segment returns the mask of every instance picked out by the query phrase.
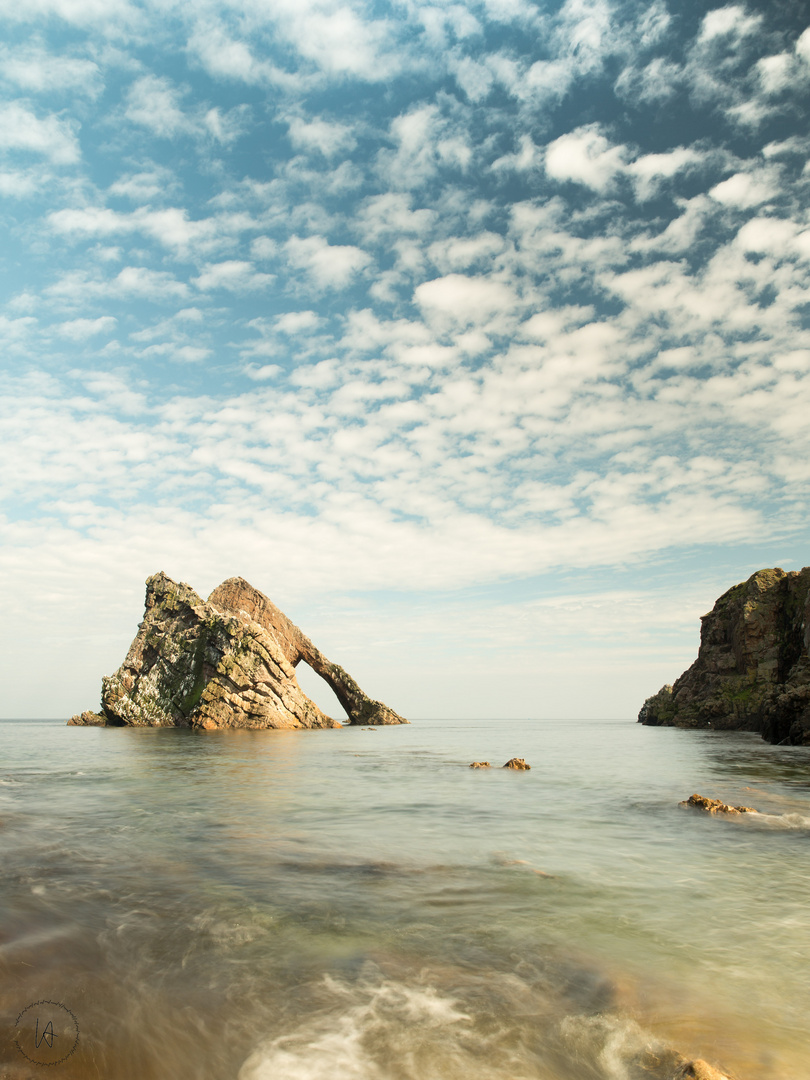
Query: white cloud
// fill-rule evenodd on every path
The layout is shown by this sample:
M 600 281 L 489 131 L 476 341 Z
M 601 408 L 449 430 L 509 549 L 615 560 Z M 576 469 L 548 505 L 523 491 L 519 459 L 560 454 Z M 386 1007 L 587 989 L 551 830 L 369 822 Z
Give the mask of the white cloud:
M 329 11 L 329 5 L 306 1 L 301 3 L 287 3 L 280 7 L 278 27 L 304 58 L 313 62 L 325 73 L 335 75 L 346 74 L 376 82 L 384 73 L 387 79 L 398 70 L 398 59 L 394 50 L 389 51 L 389 44 L 394 36 L 393 27 L 385 20 L 366 19 L 348 6 L 336 5 Z
M 332 157 L 338 154 L 350 152 L 356 145 L 356 139 L 351 128 L 347 125 L 316 118 L 307 121 L 301 117 L 292 117 L 289 122 L 289 134 L 292 145 L 299 149 L 315 150 L 327 157 Z
M 211 138 L 220 144 L 228 145 L 240 137 L 245 129 L 246 117 L 249 111 L 248 106 L 238 106 L 224 113 L 218 107 L 210 108 L 200 104 L 190 111 L 185 111 L 180 104 L 187 93 L 185 88 L 178 87 L 165 77 L 160 77 L 150 74 L 137 79 L 128 90 L 125 116 L 132 122 L 146 128 L 160 138 L 172 139 L 183 135 L 195 137 Z
M 458 84 L 462 91 L 471 102 L 476 103 L 483 100 L 489 93 L 494 81 L 494 74 L 489 65 L 469 56 L 450 56 L 450 66 Z
M 346 245 L 331 245 L 324 237 L 316 235 L 303 238 L 294 235 L 287 241 L 285 248 L 290 266 L 303 272 L 317 289 L 345 287 L 354 278 L 371 264 L 372 260 L 369 254 L 356 246 Z
M 256 229 L 257 223 L 246 213 L 223 213 L 196 220 L 189 219 L 186 209 L 175 207 L 154 210 L 149 207 L 139 208 L 130 213 L 124 213 L 105 207 L 93 206 L 61 210 L 50 213 L 47 218 L 49 225 L 58 233 L 80 237 L 100 237 L 139 232 L 152 238 L 163 246 L 180 254 L 186 254 L 191 251 L 202 253 L 233 246 L 242 232 Z
M 36 45 L 12 48 L 0 48 L 0 78 L 19 87 L 25 91 L 38 93 L 68 90 L 91 97 L 96 97 L 103 88 L 100 69 L 94 61 L 86 59 L 51 53 Z
M 109 333 L 115 330 L 117 323 L 116 318 L 111 316 L 103 316 L 95 319 L 79 318 L 67 321 L 55 326 L 54 330 L 61 336 L 76 341 L 82 341 L 101 333 Z
M 556 180 L 578 182 L 601 194 L 607 192 L 614 184 L 616 176 L 624 170 L 627 151 L 624 146 L 611 144 L 601 132 L 598 125 L 590 124 L 579 128 L 554 140 L 546 148 L 545 166 L 547 174 Z
M 378 242 L 387 236 L 424 235 L 430 231 L 438 217 L 435 210 L 423 207 L 416 210 L 412 209 L 413 198 L 410 194 L 398 192 L 388 192 L 369 198 L 359 209 L 356 221 L 357 227 L 363 236 L 373 243 Z
M 792 256 L 797 256 L 806 259 L 810 258 L 810 231 L 793 221 L 771 217 L 757 217 L 748 221 L 739 230 L 735 242 L 743 251 L 766 252 L 779 259 Z
M 699 195 L 689 200 L 676 198 L 675 202 L 681 210 L 680 215 L 674 218 L 663 231 L 654 236 L 642 234 L 634 239 L 630 246 L 630 250 L 648 251 L 652 250 L 668 254 L 679 254 L 689 251 L 704 232 L 707 223 L 717 211 L 717 205 L 707 195 Z
M 491 323 L 494 319 L 498 324 L 513 315 L 518 302 L 515 293 L 508 285 L 491 277 L 471 277 L 458 274 L 451 274 L 419 285 L 414 292 L 414 300 L 439 326 L 460 328 Z
M 55 164 L 64 165 L 73 164 L 79 160 L 80 152 L 75 130 L 78 125 L 72 121 L 64 120 L 51 113 L 41 119 L 21 101 L 0 105 L 0 148 L 36 153 L 48 158 Z
M 129 27 L 141 20 L 141 13 L 127 0 L 26 0 L 26 4 L 19 4 L 11 0 L 0 0 L 0 14 L 10 21 L 36 22 L 49 17 L 54 17 L 79 26 L 107 25 L 113 27 L 115 32 L 119 32 L 125 27 Z
M 196 125 L 179 106 L 183 93 L 166 78 L 147 74 L 135 81 L 129 89 L 127 96 L 126 115 L 131 121 L 147 128 L 160 137 L 170 138 L 178 134 L 188 133 L 196 129 Z
M 428 255 L 435 265 L 442 271 L 467 269 L 479 265 L 484 269 L 493 269 L 496 258 L 505 250 L 505 243 L 502 237 L 489 231 L 483 231 L 468 237 L 453 237 L 433 243 L 428 249 Z
M 37 324 L 36 318 L 29 316 L 24 316 L 10 319 L 4 315 L 0 315 L 0 338 L 7 343 L 11 341 L 16 341 L 28 337 L 29 333 Z
M 656 57 L 640 69 L 633 62 L 623 70 L 615 83 L 614 90 L 621 99 L 636 106 L 663 102 L 672 98 L 684 80 L 685 76 L 684 69 L 678 64 L 664 57 Z
M 171 273 L 138 266 L 127 266 L 122 269 L 117 276 L 111 279 L 91 278 L 85 271 L 70 271 L 61 275 L 55 283 L 44 290 L 46 296 L 72 303 L 84 305 L 90 299 L 109 297 L 131 298 L 135 297 L 162 302 L 169 302 L 186 296 L 189 290 L 186 284 L 177 280 Z
M 277 378 L 282 373 L 283 369 L 277 365 L 270 364 L 259 366 L 249 364 L 244 368 L 246 376 L 255 382 L 262 382 Z
M 720 37 L 728 37 L 741 38 L 753 35 L 759 30 L 762 22 L 762 17 L 758 15 L 748 15 L 744 7 L 737 5 L 730 5 L 709 11 L 703 18 L 698 37 L 700 41 L 711 41 Z
M 279 247 L 278 242 L 267 236 L 261 236 L 254 239 L 251 243 L 251 254 L 253 258 L 266 261 L 275 258 L 279 252 Z
M 663 0 L 654 0 L 644 11 L 639 20 L 636 28 L 639 35 L 642 48 L 649 48 L 661 42 L 666 36 L 672 24 L 672 18 Z
M 268 61 L 257 57 L 249 42 L 232 37 L 224 25 L 214 19 L 202 18 L 196 22 L 188 41 L 188 51 L 197 58 L 207 73 L 215 78 L 232 80 L 254 85 L 276 85 L 289 89 L 302 88 L 306 81 L 296 74 L 287 73 Z
M 779 192 L 778 177 L 772 171 L 760 170 L 752 173 L 740 172 L 714 186 L 709 193 L 712 198 L 726 206 L 742 209 L 748 209 L 773 199 Z
M 212 354 L 212 350 L 208 347 L 185 344 L 180 344 L 176 342 L 165 342 L 145 347 L 138 355 L 143 359 L 158 357 L 182 364 L 199 364 L 208 359 Z
M 265 289 L 275 281 L 275 275 L 257 272 L 250 262 L 239 260 L 227 260 L 222 262 L 207 264 L 199 276 L 192 279 L 193 283 L 201 290 L 223 289 L 234 291 Z
M 188 329 L 199 325 L 204 322 L 205 316 L 201 309 L 194 306 L 180 309 L 168 318 L 161 319 L 158 323 L 133 332 L 130 336 L 133 340 L 144 342 L 168 335 L 176 339 L 182 339 Z
M 540 157 L 539 152 L 530 135 L 522 134 L 519 140 L 519 149 L 511 154 L 504 155 L 494 161 L 491 167 L 495 170 L 525 172 L 535 167 L 539 163 Z
M 0 195 L 11 198 L 26 198 L 41 189 L 47 178 L 40 170 L 0 170 Z
M 790 85 L 793 64 L 791 54 L 783 53 L 762 58 L 756 63 L 757 71 L 763 92 L 768 95 L 779 94 Z
M 668 179 L 701 163 L 705 156 L 692 148 L 680 147 L 665 153 L 650 154 L 642 156 L 627 166 L 627 172 L 634 180 L 639 199 L 645 200 L 655 196 L 662 180 Z
M 155 166 L 141 171 L 123 175 L 108 188 L 108 193 L 113 196 L 127 198 L 136 203 L 149 203 L 155 201 L 161 201 L 177 187 L 177 182 L 171 171 L 162 167 Z
M 396 146 L 395 151 L 381 151 L 378 156 L 378 169 L 392 188 L 416 188 L 428 182 L 442 167 L 465 171 L 473 158 L 468 132 L 460 123 L 442 115 L 437 105 L 427 103 L 394 118 L 390 125 L 390 137 Z
M 310 310 L 288 312 L 276 318 L 274 326 L 276 330 L 282 333 L 292 335 L 313 330 L 320 324 L 321 320 L 315 312 Z
M 557 33 L 563 47 L 562 51 L 568 54 L 579 73 L 591 73 L 600 69 L 606 58 L 612 52 L 614 47 L 611 5 L 605 0 L 566 0 L 558 15 L 558 28 Z

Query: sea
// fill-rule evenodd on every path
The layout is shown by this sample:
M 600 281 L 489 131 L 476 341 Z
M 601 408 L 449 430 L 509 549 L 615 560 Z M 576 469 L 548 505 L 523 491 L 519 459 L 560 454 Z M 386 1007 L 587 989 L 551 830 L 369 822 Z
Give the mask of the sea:
M 305 731 L 222 731 L 68 728 L 63 720 L 0 721 L 0 1069 L 1 1080 L 467 1080 L 633 1080 L 671 1077 L 676 1055 L 704 1059 L 740 1080 L 808 1080 L 810 1064 L 810 748 L 768 746 L 753 734 L 647 728 L 627 721 L 425 720 L 406 726 Z M 678 805 L 694 793 L 757 808 L 761 814 L 715 818 Z M 514 755 L 531 764 L 526 772 L 501 768 Z

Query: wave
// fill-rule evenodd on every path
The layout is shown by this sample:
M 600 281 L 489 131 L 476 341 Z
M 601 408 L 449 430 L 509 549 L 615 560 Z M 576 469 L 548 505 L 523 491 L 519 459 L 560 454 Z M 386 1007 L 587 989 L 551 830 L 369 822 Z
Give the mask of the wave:
M 739 816 L 746 820 L 746 824 L 750 827 L 758 826 L 778 830 L 810 830 L 810 817 L 805 816 L 798 813 L 770 814 L 761 812 L 756 814 L 748 814 Z
M 237 1080 L 397 1080 L 535 1080 L 549 1076 L 563 1080 L 671 1080 L 682 1057 L 633 1021 L 616 1015 L 565 1015 L 549 1009 L 549 1002 L 533 994 L 531 986 L 509 975 L 510 1010 L 493 1007 L 492 984 L 465 987 L 460 994 L 442 993 L 434 985 L 416 985 L 385 978 L 366 979 L 352 985 L 327 975 L 320 986 L 327 1000 L 321 1009 L 291 1032 L 260 1043 L 243 1063 Z

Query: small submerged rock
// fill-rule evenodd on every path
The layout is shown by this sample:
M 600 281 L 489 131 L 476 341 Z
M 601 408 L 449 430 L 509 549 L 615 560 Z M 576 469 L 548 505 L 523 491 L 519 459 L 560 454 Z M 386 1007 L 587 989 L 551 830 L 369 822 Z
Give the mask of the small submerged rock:
M 720 800 L 707 798 L 694 793 L 688 800 L 679 803 L 680 806 L 694 808 L 710 814 L 728 814 L 759 813 L 755 808 L 743 806 L 732 806 L 724 803 Z
M 531 766 L 526 763 L 525 759 L 515 757 L 506 762 L 503 768 L 519 770 L 530 770 Z
M 491 768 L 489 761 L 475 761 L 469 764 L 469 768 Z

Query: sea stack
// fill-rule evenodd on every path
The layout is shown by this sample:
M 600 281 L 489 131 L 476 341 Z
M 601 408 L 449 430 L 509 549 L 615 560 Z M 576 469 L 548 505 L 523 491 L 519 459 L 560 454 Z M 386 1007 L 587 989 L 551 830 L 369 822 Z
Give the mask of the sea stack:
M 342 726 L 340 722 L 325 715 L 303 692 L 295 678 L 295 668 L 303 659 L 330 685 L 354 726 L 409 723 L 383 703 L 370 698 L 340 666 L 328 660 L 266 596 L 239 577 L 226 580 L 204 601 L 188 584 L 175 582 L 161 571 L 147 579 L 145 617 L 121 667 L 114 675 L 102 678 L 101 711 L 78 714 L 67 722 L 72 725 L 189 727 L 202 730 L 229 728 L 322 728 Z
M 673 683 L 646 700 L 638 716 L 639 723 L 657 726 L 701 727 L 759 732 L 767 742 L 810 746 L 810 566 L 798 571 L 786 572 L 780 568 L 760 570 L 719 597 L 712 611 L 702 618 L 700 649 L 695 663 Z

